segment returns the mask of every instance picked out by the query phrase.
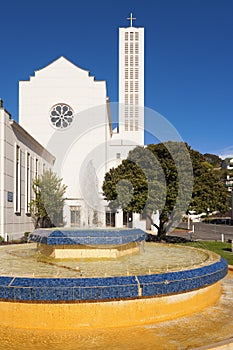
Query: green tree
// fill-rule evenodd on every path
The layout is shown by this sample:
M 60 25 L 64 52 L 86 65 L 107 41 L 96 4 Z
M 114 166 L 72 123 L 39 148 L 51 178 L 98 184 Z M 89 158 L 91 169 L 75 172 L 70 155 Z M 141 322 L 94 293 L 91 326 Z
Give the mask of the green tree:
M 31 216 L 34 223 L 35 228 L 43 227 L 52 227 L 61 225 L 63 223 L 62 214 L 63 209 L 64 205 L 64 196 L 67 186 L 62 183 L 62 179 L 59 179 L 56 174 L 49 170 L 44 172 L 44 174 L 35 179 L 33 183 L 33 190 L 35 194 L 35 198 L 30 202 Z
M 110 207 L 114 209 L 120 208 L 127 212 L 132 212 L 143 213 L 150 221 L 152 212 L 159 210 L 160 214 L 160 222 L 158 226 L 152 222 L 157 227 L 159 236 L 163 234 L 165 230 L 169 230 L 167 223 L 170 217 L 170 224 L 180 220 L 179 217 L 182 211 L 182 207 L 186 202 L 185 197 L 186 193 L 184 189 L 180 197 L 180 191 L 177 184 L 179 175 L 176 170 L 176 164 L 180 171 L 184 168 L 185 161 L 184 160 L 185 157 L 178 159 L 183 145 L 176 143 L 168 143 L 167 148 L 161 143 L 157 148 L 155 144 L 147 147 L 137 147 L 133 150 L 129 152 L 128 158 L 121 163 L 117 168 L 113 168 L 106 174 L 103 186 L 103 190 L 105 197 L 109 202 Z M 187 176 L 182 175 L 182 181 L 180 178 L 180 188 L 185 187 L 185 181 Z M 171 157 L 168 148 L 172 154 L 176 152 L 178 163 L 173 160 L 174 154 Z M 176 205 L 176 209 L 171 217 L 172 211 Z M 129 181 L 131 184 L 131 190 L 129 187 Z M 122 181 L 127 179 L 127 183 Z M 179 201 L 176 200 L 181 197 Z
M 192 194 L 193 182 L 193 177 L 192 164 L 189 152 L 189 146 L 182 142 L 171 141 L 162 143 L 148 145 L 147 147 L 154 155 L 158 160 L 163 170 L 166 184 L 166 199 L 163 207 L 160 211 L 160 216 L 159 227 L 155 225 L 157 227 L 159 235 L 163 235 L 173 229 L 178 225 L 187 209 Z
M 220 213 L 225 213 L 229 208 L 229 194 L 222 180 L 222 176 L 221 172 L 216 172 L 213 168 L 210 163 L 206 162 L 206 157 L 200 153 L 196 151 L 190 149 L 190 155 L 192 160 L 194 176 L 194 185 L 192 197 L 189 208 L 190 210 L 194 210 L 198 213 L 207 212 L 212 212 L 216 211 Z
M 103 185 L 103 189 L 106 199 L 110 202 L 109 205 L 111 209 L 116 210 L 120 208 L 127 212 L 140 212 L 143 210 L 148 194 L 148 184 L 145 175 L 138 165 L 126 158 L 117 168 L 112 168 L 105 176 L 105 180 Z
M 204 156 L 206 162 L 210 163 L 213 167 L 218 168 L 220 168 L 222 163 L 222 159 L 218 156 L 214 154 L 206 153 L 202 156 Z
M 202 154 L 192 149 L 186 144 L 182 142 L 166 142 L 164 143 L 149 145 L 145 148 L 141 147 L 137 147 L 133 150 L 129 152 L 128 158 L 121 163 L 117 168 L 112 168 L 105 176 L 103 187 L 104 195 L 110 206 L 115 209 L 121 208 L 128 212 L 130 211 L 140 213 L 144 212 L 149 218 L 153 211 L 159 210 L 160 215 L 159 226 L 152 222 L 158 229 L 158 235 L 161 236 L 176 227 L 187 210 L 195 210 L 199 213 L 207 210 L 223 212 L 227 210 L 227 192 L 219 176 L 212 171 L 213 167 L 208 163 Z M 122 183 L 123 179 L 128 181 Z

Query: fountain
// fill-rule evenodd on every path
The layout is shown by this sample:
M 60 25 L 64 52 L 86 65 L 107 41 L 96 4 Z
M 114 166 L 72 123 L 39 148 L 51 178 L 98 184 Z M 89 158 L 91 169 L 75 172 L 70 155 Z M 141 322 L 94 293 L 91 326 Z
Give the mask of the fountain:
M 42 254 L 58 259 L 58 258 L 63 259 L 102 258 L 114 258 L 139 252 L 139 242 L 145 241 L 146 235 L 144 231 L 138 229 L 130 230 L 119 230 L 99 229 L 92 230 L 88 229 L 76 230 L 68 229 L 50 230 L 43 229 L 41 230 L 37 230 L 29 236 L 29 241 L 34 242 L 38 242 L 38 248 Z
M 47 229 L 34 231 L 28 239 L 33 243 L 0 249 L 1 264 L 0 271 L 0 299 L 1 325 L 15 328 L 63 330 L 71 330 L 120 326 L 128 326 L 150 324 L 173 319 L 199 311 L 213 304 L 219 299 L 221 292 L 220 280 L 227 274 L 228 267 L 226 261 L 216 254 L 203 250 L 173 245 L 150 243 L 145 243 L 146 234 L 142 231 L 134 229 L 120 230 L 85 230 Z

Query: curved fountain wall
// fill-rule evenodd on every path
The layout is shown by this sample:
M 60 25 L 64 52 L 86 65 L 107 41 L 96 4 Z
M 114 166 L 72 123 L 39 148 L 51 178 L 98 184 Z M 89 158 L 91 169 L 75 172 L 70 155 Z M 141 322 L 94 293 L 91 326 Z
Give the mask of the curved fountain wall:
M 4 276 L 0 277 L 0 299 L 6 301 L 49 302 L 74 302 L 97 301 L 122 300 L 133 299 L 147 297 L 156 297 L 188 292 L 209 286 L 221 280 L 227 273 L 228 267 L 226 261 L 222 258 L 221 260 L 210 265 L 188 270 L 164 273 L 160 274 L 153 274 L 137 276 L 126 276 L 94 278 L 52 278 L 14 277 Z
M 1 325 L 6 327 L 36 329 L 75 329 L 93 327 L 114 327 L 147 324 L 169 320 L 197 312 L 213 304 L 219 299 L 221 292 L 220 279 L 227 275 L 227 262 L 222 259 L 209 265 L 194 269 L 160 274 L 98 278 L 29 278 L 4 276 L 0 277 L 0 303 Z

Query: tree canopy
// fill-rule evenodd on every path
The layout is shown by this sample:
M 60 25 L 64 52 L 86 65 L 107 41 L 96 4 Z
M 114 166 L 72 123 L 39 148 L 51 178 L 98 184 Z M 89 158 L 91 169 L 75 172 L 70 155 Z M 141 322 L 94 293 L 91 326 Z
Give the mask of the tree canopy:
M 121 208 L 126 212 L 134 212 L 141 213 L 144 209 L 152 211 L 154 206 L 158 208 L 162 208 L 165 200 L 165 179 L 158 162 L 152 157 L 150 152 L 141 147 L 137 147 L 132 151 L 130 152 L 127 159 L 122 161 L 122 163 L 116 168 L 112 168 L 105 176 L 103 187 L 104 195 L 109 202 L 109 206 L 113 209 Z
M 182 142 L 167 142 L 158 144 L 152 144 L 145 147 L 137 147 L 133 150 L 129 152 L 128 158 L 121 163 L 117 168 L 112 168 L 105 176 L 103 187 L 103 192 L 106 200 L 109 201 L 109 206 L 113 209 L 120 208 L 127 212 L 145 213 L 149 216 L 154 211 L 159 210 L 160 216 L 160 222 L 158 227 L 158 233 L 162 234 L 174 228 L 180 221 L 184 213 L 188 210 L 196 210 L 197 213 L 206 212 L 206 210 L 224 212 L 227 210 L 227 202 L 228 194 L 219 176 L 212 171 L 213 167 L 210 163 L 206 162 L 206 158 L 199 152 L 191 149 L 188 145 Z
M 52 227 L 61 225 L 63 223 L 62 214 L 64 203 L 64 196 L 67 186 L 62 183 L 62 179 L 59 179 L 56 174 L 50 170 L 46 170 L 44 174 L 35 179 L 33 183 L 33 190 L 35 194 L 35 198 L 30 202 L 31 216 L 34 223 L 35 228 L 44 227 Z
M 216 211 L 221 213 L 225 213 L 229 208 L 229 194 L 225 186 L 220 173 L 213 170 L 213 168 L 210 163 L 206 162 L 206 158 L 200 153 L 196 151 L 190 149 L 190 155 L 192 160 L 194 176 L 194 187 L 191 201 L 189 206 L 190 210 L 194 210 L 198 213 L 207 212 L 212 212 Z
M 206 153 L 202 156 L 204 156 L 206 162 L 210 163 L 213 167 L 220 168 L 222 163 L 222 159 L 218 156 L 214 154 Z

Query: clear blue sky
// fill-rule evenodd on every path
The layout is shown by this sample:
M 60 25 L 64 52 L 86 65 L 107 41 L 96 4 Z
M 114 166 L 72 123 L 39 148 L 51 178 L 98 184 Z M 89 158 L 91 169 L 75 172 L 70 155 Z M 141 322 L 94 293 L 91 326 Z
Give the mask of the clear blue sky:
M 81 67 L 86 69 L 98 79 L 107 81 L 108 95 L 113 103 L 118 101 L 118 26 L 128 26 L 127 18 L 131 11 L 137 19 L 134 24 L 145 27 L 145 106 L 155 109 L 172 123 L 186 142 L 193 148 L 203 152 L 218 153 L 233 146 L 233 0 L 81 0 L 48 0 L 32 1 L 27 0 L 15 1 L 9 0 L 1 2 L 0 39 L 0 97 L 4 99 L 4 106 L 17 121 L 18 114 L 18 80 L 26 80 L 38 70 L 62 55 Z

